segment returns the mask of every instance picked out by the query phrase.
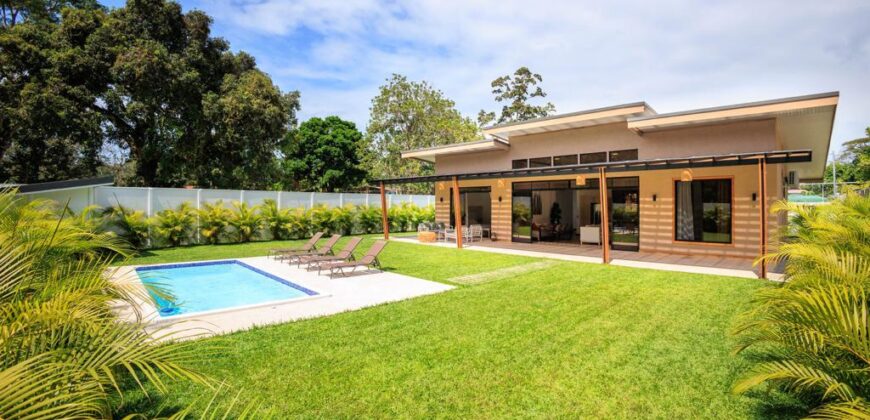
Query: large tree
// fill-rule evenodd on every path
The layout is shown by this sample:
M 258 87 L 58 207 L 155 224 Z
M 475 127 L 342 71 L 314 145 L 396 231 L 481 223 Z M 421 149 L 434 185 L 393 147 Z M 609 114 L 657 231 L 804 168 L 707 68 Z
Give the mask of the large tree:
M 482 126 L 487 126 L 494 122 L 498 124 L 531 119 L 546 116 L 555 112 L 555 106 L 548 102 L 542 105 L 534 105 L 528 102 L 535 98 L 543 98 L 548 96 L 538 84 L 543 80 L 541 75 L 530 71 L 527 67 L 520 67 L 511 75 L 504 75 L 492 81 L 491 86 L 496 102 L 500 103 L 505 102 L 500 113 L 496 119 L 496 112 L 488 112 L 481 110 L 478 115 L 478 123 Z
M 843 151 L 835 159 L 834 163 L 827 166 L 824 176 L 826 182 L 833 182 L 833 166 L 836 165 L 838 182 L 866 182 L 870 181 L 870 126 L 866 130 L 867 137 L 860 138 L 848 141 L 843 144 Z
M 27 22 L 17 24 L 3 34 L 2 83 L 7 79 L 17 82 L 0 88 L 0 99 L 3 106 L 23 115 L 21 127 L 6 138 L 0 138 L 0 145 L 15 152 L 2 157 L 16 158 L 24 164 L 45 166 L 35 153 L 26 154 L 17 151 L 40 150 L 31 144 L 47 137 L 39 129 L 65 133 L 62 129 L 99 129 L 79 136 L 69 144 L 83 144 L 84 138 L 97 139 L 97 151 L 104 142 L 127 153 L 135 166 L 135 183 L 152 186 L 177 186 L 191 183 L 209 187 L 260 188 L 269 186 L 277 177 L 275 158 L 287 131 L 294 123 L 299 97 L 297 92 L 284 94 L 258 69 L 252 57 L 242 52 L 233 54 L 225 40 L 210 36 L 211 18 L 200 11 L 183 12 L 177 3 L 160 0 L 130 0 L 126 6 L 107 13 L 99 9 L 64 9 L 58 23 Z M 47 94 L 45 101 L 59 104 L 51 108 L 42 108 L 47 115 L 34 117 L 22 111 L 24 100 L 33 91 Z M 44 179 L 64 175 L 43 169 Z M 17 174 L 11 172 L 7 177 L 17 179 Z M 43 120 L 53 123 L 45 126 Z
M 453 101 L 445 97 L 443 93 L 426 82 L 409 81 L 405 76 L 393 74 L 386 84 L 380 87 L 379 93 L 372 101 L 370 112 L 370 119 L 366 132 L 366 137 L 370 152 L 366 159 L 371 177 L 382 178 L 432 174 L 432 166 L 415 160 L 401 159 L 401 152 L 405 150 L 449 144 L 473 140 L 479 137 L 476 124 L 457 110 Z M 413 191 L 428 191 L 426 186 L 410 186 Z
M 315 117 L 300 124 L 299 128 L 289 133 L 289 141 L 285 149 L 283 163 L 286 179 L 286 187 L 301 191 L 323 191 L 327 192 L 346 191 L 360 185 L 364 180 L 366 172 L 362 169 L 363 136 L 353 122 L 345 121 L 336 116 L 330 116 L 323 119 Z

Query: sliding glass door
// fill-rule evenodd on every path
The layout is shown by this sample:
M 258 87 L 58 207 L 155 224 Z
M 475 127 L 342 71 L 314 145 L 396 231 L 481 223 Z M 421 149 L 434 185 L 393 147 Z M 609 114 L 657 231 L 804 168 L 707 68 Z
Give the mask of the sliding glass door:
M 639 194 L 638 186 L 613 186 L 610 191 L 611 209 L 611 234 L 610 234 L 612 249 L 617 250 L 637 251 L 639 248 L 639 206 L 638 202 Z M 617 185 L 621 179 L 615 179 Z
M 518 191 L 514 190 L 512 197 L 512 241 L 519 242 L 531 242 L 532 226 L 532 195 L 531 191 Z

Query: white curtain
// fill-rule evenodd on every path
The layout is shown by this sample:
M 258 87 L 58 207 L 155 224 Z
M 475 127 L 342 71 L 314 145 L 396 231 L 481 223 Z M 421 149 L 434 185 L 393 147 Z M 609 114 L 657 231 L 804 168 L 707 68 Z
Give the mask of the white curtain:
M 681 240 L 695 240 L 694 233 L 693 207 L 692 186 L 692 182 L 682 181 L 678 183 L 677 192 L 677 199 L 676 203 L 677 207 L 676 235 L 676 239 Z

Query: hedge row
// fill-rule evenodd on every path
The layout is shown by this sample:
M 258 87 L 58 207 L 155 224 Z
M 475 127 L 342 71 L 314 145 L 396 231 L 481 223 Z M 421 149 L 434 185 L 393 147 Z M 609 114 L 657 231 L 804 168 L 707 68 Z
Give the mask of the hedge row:
M 107 209 L 102 213 L 106 227 L 127 239 L 133 246 L 140 249 L 200 244 L 235 243 L 275 239 L 279 240 L 307 238 L 317 231 L 347 235 L 352 234 L 376 233 L 382 231 L 381 209 L 377 207 L 348 205 L 343 207 L 316 206 L 310 209 L 299 208 L 279 209 L 274 200 L 265 200 L 263 205 L 250 206 L 245 203 L 234 202 L 228 207 L 220 201 L 213 204 L 204 204 L 197 211 L 188 201 L 173 209 L 164 210 L 149 218 L 142 212 L 118 206 Z M 401 232 L 415 229 L 421 223 L 434 221 L 434 210 L 432 206 L 422 208 L 410 203 L 392 206 L 387 210 L 391 231 Z

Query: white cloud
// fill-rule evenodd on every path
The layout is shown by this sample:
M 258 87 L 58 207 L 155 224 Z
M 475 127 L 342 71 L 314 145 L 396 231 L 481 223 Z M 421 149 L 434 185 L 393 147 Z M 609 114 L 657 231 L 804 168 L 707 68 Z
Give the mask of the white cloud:
M 489 89 L 490 80 L 524 65 L 544 76 L 544 87 L 559 113 L 644 99 L 661 112 L 836 90 L 842 93 L 834 135 L 835 144 L 859 136 L 870 122 L 870 26 L 870 1 L 776 1 L 696 2 L 679 0 L 598 2 L 556 1 L 509 1 L 485 2 L 466 0 L 325 1 L 321 0 L 288 1 L 268 0 L 235 2 L 222 0 L 199 5 L 213 16 L 222 32 L 235 46 L 251 51 L 284 89 L 301 89 L 303 96 L 303 116 L 338 114 L 365 126 L 371 97 L 386 77 L 393 72 L 428 81 L 454 99 L 461 110 L 472 117 L 480 108 L 495 109 Z

